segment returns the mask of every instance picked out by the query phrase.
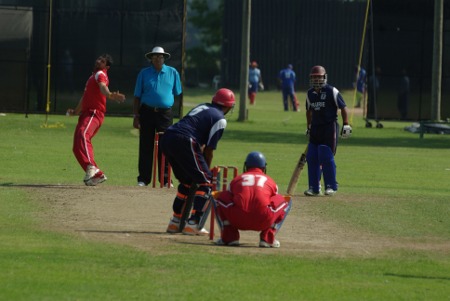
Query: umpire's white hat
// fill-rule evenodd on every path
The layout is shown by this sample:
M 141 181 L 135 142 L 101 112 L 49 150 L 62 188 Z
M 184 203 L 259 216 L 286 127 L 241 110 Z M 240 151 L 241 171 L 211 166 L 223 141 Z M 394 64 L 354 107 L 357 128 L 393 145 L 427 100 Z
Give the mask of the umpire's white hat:
M 151 56 L 155 54 L 162 54 L 166 60 L 170 58 L 172 56 L 169 53 L 165 52 L 163 48 L 159 46 L 157 46 L 153 48 L 151 52 L 146 53 L 145 56 L 147 59 L 151 60 Z

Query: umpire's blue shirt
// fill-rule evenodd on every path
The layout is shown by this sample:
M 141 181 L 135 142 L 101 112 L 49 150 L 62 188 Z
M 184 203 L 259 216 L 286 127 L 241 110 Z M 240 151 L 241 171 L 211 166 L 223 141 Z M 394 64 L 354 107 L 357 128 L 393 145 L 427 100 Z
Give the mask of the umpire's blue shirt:
M 182 92 L 180 77 L 178 71 L 174 68 L 163 64 L 161 71 L 159 72 L 152 66 L 142 69 L 138 75 L 135 87 L 134 96 L 140 98 L 140 103 L 148 106 L 160 108 L 169 108 L 173 106 L 174 100 L 174 95 L 180 95 Z

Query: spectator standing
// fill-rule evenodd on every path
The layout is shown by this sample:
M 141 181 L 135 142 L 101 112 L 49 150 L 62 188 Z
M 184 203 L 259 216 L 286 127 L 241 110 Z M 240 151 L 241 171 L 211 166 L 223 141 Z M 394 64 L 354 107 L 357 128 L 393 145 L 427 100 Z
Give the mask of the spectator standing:
M 259 247 L 271 247 L 276 248 L 280 247 L 280 242 L 274 238 L 290 208 L 290 204 L 286 201 L 282 195 L 278 194 L 278 187 L 274 180 L 266 174 L 266 160 L 263 154 L 259 152 L 251 152 L 247 156 L 244 166 L 244 173 L 234 178 L 230 183 L 229 190 L 222 192 L 217 199 L 217 214 L 219 222 L 221 226 L 221 238 L 215 243 L 221 245 L 238 246 L 240 237 L 239 230 L 247 230 L 260 231 L 260 236 Z
M 71 53 L 69 49 L 66 49 L 64 52 L 61 63 L 62 65 L 63 78 L 65 79 L 64 84 L 65 82 L 68 91 L 72 94 L 75 92 L 74 87 L 74 77 L 73 66 L 74 64 L 73 59 Z
M 337 143 L 339 130 L 338 117 L 339 108 L 342 116 L 343 126 L 341 133 L 341 138 L 349 138 L 352 132 L 352 128 L 348 124 L 348 114 L 345 102 L 342 96 L 337 89 L 327 83 L 327 76 L 325 68 L 321 66 L 315 66 L 311 69 L 310 76 L 310 82 L 311 88 L 307 91 L 306 106 L 307 129 L 306 133 L 309 138 L 307 157 L 309 189 L 303 193 L 307 196 L 317 196 L 321 194 L 320 180 L 323 174 L 325 189 L 325 195 L 334 195 L 338 188 L 338 184 L 336 180 L 336 167 L 334 157 L 336 153 Z
M 402 120 L 403 120 L 407 119 L 409 103 L 410 85 L 410 80 L 405 69 L 403 69 L 402 72 L 402 76 L 400 80 L 397 105 Z
M 93 72 L 86 83 L 83 95 L 75 109 L 68 109 L 67 114 L 71 116 L 74 115 L 79 115 L 78 123 L 75 130 L 73 144 L 73 152 L 80 165 L 86 173 L 84 179 L 84 183 L 88 186 L 94 186 L 107 180 L 106 175 L 99 169 L 97 164 L 94 159 L 94 150 L 91 140 L 97 133 L 103 123 L 106 110 L 106 100 L 108 99 L 121 103 L 125 101 L 125 95 L 118 92 L 110 92 L 109 87 L 109 79 L 107 73 L 113 63 L 112 58 L 109 54 L 104 54 L 96 59 Z
M 207 235 L 208 231 L 199 226 L 204 211 L 209 205 L 212 186 L 212 173 L 210 168 L 213 157 L 213 153 L 217 146 L 227 125 L 225 115 L 232 110 L 235 104 L 235 96 L 231 90 L 223 88 L 217 91 L 212 99 L 212 103 L 204 103 L 195 107 L 178 122 L 168 128 L 160 141 L 160 147 L 171 165 L 175 176 L 180 182 L 177 189 L 177 193 L 173 203 L 173 215 L 168 225 L 167 232 L 172 233 L 180 232 L 180 220 L 191 188 L 196 189 L 193 204 L 193 212 L 182 231 L 188 235 Z
M 366 71 L 363 67 L 357 66 L 355 67 L 356 81 L 355 85 L 356 87 L 356 103 L 355 107 L 360 109 L 361 105 L 361 101 L 365 98 L 366 87 L 367 75 Z
M 262 79 L 261 72 L 256 61 L 252 61 L 249 68 L 249 77 L 248 82 L 249 80 L 248 91 L 248 95 L 250 102 L 251 105 L 254 105 L 256 100 L 256 93 L 257 95 L 259 89 L 264 91 L 264 85 Z
M 295 87 L 294 87 L 296 80 L 296 75 L 293 69 L 292 64 L 288 64 L 288 66 L 280 71 L 278 76 L 281 87 L 283 103 L 284 107 L 284 111 L 289 111 L 289 102 L 288 97 L 292 103 L 292 107 L 293 111 L 298 111 L 298 103 L 297 99 L 295 95 Z
M 173 124 L 173 116 L 172 107 L 174 103 L 174 96 L 182 94 L 182 88 L 179 73 L 175 68 L 165 65 L 165 61 L 170 58 L 170 54 L 164 51 L 163 47 L 157 46 L 144 55 L 151 62 L 151 66 L 145 68 L 140 71 L 137 77 L 134 94 L 134 114 L 133 127 L 139 129 L 139 155 L 138 170 L 139 174 L 137 180 L 139 186 L 146 186 L 152 181 L 152 173 L 155 132 L 165 132 L 166 129 Z M 171 185 L 171 183 L 167 183 L 167 161 L 164 170 L 164 185 Z M 158 154 L 158 165 L 161 161 L 161 151 Z M 158 171 L 162 170 L 159 165 Z

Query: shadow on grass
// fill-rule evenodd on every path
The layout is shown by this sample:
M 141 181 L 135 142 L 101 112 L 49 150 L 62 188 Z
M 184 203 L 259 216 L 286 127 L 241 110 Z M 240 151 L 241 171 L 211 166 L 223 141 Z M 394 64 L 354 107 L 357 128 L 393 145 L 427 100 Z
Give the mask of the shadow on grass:
M 54 185 L 56 184 L 16 184 L 11 182 L 7 182 L 5 183 L 0 183 L 0 187 L 19 187 L 38 188 L 65 188 L 63 189 L 70 188 L 83 188 L 86 186 L 78 185 L 71 185 L 67 184 L 67 185 L 60 184 Z
M 429 138 L 420 140 L 416 134 L 410 137 L 386 137 L 380 138 L 376 137 L 372 138 L 353 137 L 345 140 L 340 139 L 338 145 L 361 146 L 374 147 L 372 146 L 385 147 L 410 147 L 428 149 L 446 149 L 450 147 L 450 140 Z M 307 140 L 303 137 L 299 135 L 292 135 L 292 133 L 273 132 L 263 131 L 258 132 L 254 131 L 236 130 L 227 130 L 223 137 L 223 140 L 231 140 L 250 143 L 299 144 Z
M 94 233 L 113 234 L 144 234 L 163 235 L 170 235 L 166 232 L 158 231 L 159 232 L 154 231 L 150 231 L 122 230 L 114 230 L 116 231 L 108 230 L 103 230 L 83 229 L 77 229 L 76 232 Z
M 164 231 L 140 231 L 132 230 L 134 231 L 120 230 L 104 230 L 82 229 L 77 229 L 76 232 L 87 233 L 110 234 L 133 234 L 142 235 L 140 234 L 147 235 L 164 235 L 162 236 L 184 235 L 181 233 L 173 233 L 171 234 Z M 205 242 L 180 241 L 173 241 L 176 243 L 188 245 L 208 246 L 221 247 L 228 247 L 235 248 L 238 246 L 219 246 L 215 244 L 213 240 L 209 240 Z M 237 247 L 250 248 L 254 248 L 259 246 L 247 244 L 241 244 Z
M 384 273 L 384 276 L 388 276 L 404 278 L 422 279 L 431 280 L 450 280 L 450 277 L 440 277 L 432 276 L 414 275 L 398 274 L 392 273 Z

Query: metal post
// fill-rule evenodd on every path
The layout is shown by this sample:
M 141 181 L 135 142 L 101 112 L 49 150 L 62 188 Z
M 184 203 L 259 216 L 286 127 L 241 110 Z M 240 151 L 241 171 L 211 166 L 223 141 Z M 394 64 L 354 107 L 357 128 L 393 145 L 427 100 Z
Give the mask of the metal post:
M 440 110 L 441 102 L 442 60 L 442 48 L 443 26 L 443 20 L 444 0 L 435 0 L 434 19 L 434 32 L 433 55 L 432 72 L 431 97 L 432 95 L 431 104 L 431 120 L 437 121 L 441 121 L 441 112 Z
M 240 92 L 240 97 L 239 116 L 238 121 L 244 121 L 248 119 L 247 108 L 246 104 L 247 96 L 249 65 L 250 57 L 249 59 L 250 47 L 250 34 L 251 12 L 251 0 L 243 0 L 242 27 L 242 34 L 241 57 L 241 65 Z

